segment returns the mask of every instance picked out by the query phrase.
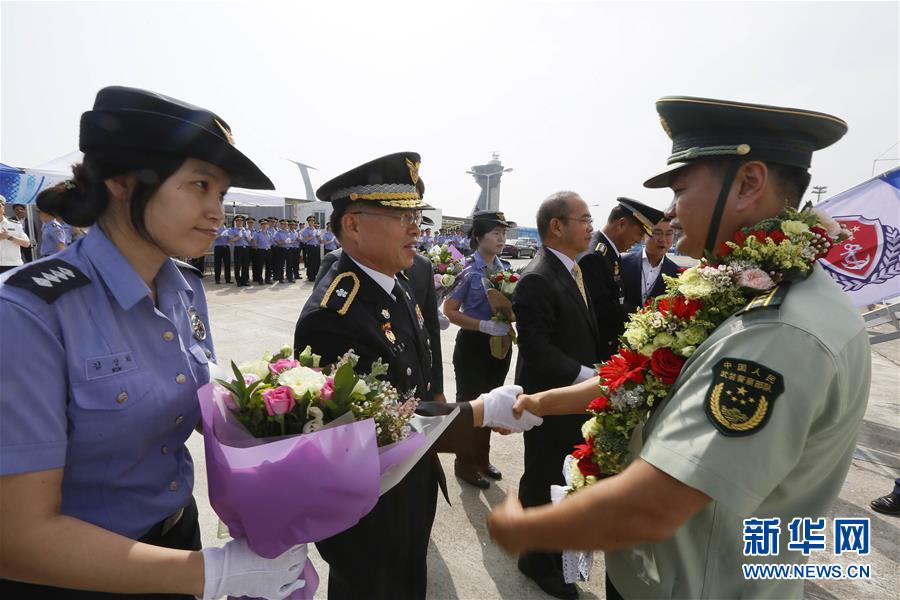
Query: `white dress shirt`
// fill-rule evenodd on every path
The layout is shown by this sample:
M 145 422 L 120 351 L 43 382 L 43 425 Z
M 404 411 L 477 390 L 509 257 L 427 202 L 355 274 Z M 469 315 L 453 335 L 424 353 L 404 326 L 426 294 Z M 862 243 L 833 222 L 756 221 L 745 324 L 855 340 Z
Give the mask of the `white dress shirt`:
M 8 239 L 0 240 L 0 266 L 18 266 L 23 264 L 21 253 L 21 247 Z M 12 238 L 20 240 L 28 241 L 28 236 L 23 232 L 22 227 L 19 223 L 11 221 L 5 217 L 0 222 L 0 231 L 4 231 Z
M 393 290 L 397 282 L 396 278 L 377 271 L 365 266 L 348 254 L 348 255 L 355 264 L 375 281 L 392 299 L 397 300 L 393 293 Z
M 651 264 L 644 248 L 642 252 L 641 302 L 642 306 L 646 301 L 660 275 L 664 260 L 661 258 L 655 267 Z

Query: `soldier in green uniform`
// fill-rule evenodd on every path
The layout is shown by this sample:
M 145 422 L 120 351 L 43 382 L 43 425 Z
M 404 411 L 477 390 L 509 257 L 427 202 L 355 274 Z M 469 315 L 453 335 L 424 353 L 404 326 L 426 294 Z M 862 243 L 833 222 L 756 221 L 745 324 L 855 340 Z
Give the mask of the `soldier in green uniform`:
M 794 517 L 824 517 L 836 500 L 847 475 L 868 396 L 870 380 L 870 350 L 864 324 L 858 312 L 820 266 L 813 265 L 810 275 L 756 298 L 717 327 L 686 362 L 666 397 L 632 438 L 631 464 L 621 473 L 575 493 L 557 506 L 523 510 L 513 495 L 488 518 L 492 535 L 506 549 L 516 553 L 531 548 L 603 549 L 606 553 L 608 598 L 802 598 L 803 582 L 798 579 L 744 579 L 742 563 L 805 563 L 809 557 L 786 549 L 787 525 Z M 808 183 L 812 152 L 836 142 L 846 131 L 846 123 L 832 116 L 805 110 L 697 98 L 667 97 L 656 103 L 664 128 L 674 143 L 667 170 L 644 183 L 649 187 L 672 187 L 675 196 L 666 216 L 682 234 L 678 250 L 695 257 L 717 250 L 740 229 L 778 215 L 785 205 L 797 206 Z M 597 393 L 598 380 L 519 399 L 519 405 L 537 414 L 561 414 L 583 409 Z M 780 517 L 781 543 L 773 556 L 744 556 L 743 519 Z M 731 398 L 748 398 L 746 406 Z

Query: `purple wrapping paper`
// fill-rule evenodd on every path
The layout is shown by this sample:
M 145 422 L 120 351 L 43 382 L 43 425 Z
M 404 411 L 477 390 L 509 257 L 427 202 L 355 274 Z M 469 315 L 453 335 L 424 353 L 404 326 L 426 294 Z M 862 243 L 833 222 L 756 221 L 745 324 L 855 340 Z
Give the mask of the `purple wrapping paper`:
M 315 542 L 334 535 L 353 526 L 374 507 L 379 498 L 380 476 L 390 467 L 406 459 L 426 441 L 424 435 L 415 432 L 402 442 L 378 449 L 374 421 L 370 419 L 330 428 L 307 434 L 264 439 L 255 439 L 223 405 L 213 382 L 197 390 L 201 409 L 210 504 L 235 538 L 246 538 L 252 550 L 263 557 L 274 558 L 296 544 Z M 307 585 L 290 597 L 296 599 L 312 598 L 318 584 L 318 578 L 311 563 L 307 562 L 304 569 Z

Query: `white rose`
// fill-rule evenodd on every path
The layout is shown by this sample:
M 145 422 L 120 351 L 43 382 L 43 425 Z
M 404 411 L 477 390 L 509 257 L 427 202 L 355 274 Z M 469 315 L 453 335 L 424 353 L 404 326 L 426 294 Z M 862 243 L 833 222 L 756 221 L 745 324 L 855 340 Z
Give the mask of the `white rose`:
M 508 296 L 512 296 L 517 285 L 517 281 L 515 282 L 507 281 L 502 284 L 501 288 L 502 293 Z
M 300 366 L 285 371 L 280 374 L 277 381 L 281 385 L 290 387 L 295 397 L 299 399 L 308 391 L 313 395 L 317 395 L 326 382 L 326 378 L 322 373 L 306 367 Z
M 354 387 L 351 391 L 351 396 L 357 395 L 359 396 L 363 396 L 367 395 L 370 391 L 370 389 L 364 381 L 361 379 L 357 381 Z
M 839 236 L 842 228 L 841 225 L 828 214 L 819 209 L 814 209 L 814 211 L 818 217 L 823 227 L 825 228 L 828 235 L 833 238 Z
M 797 235 L 809 231 L 809 227 L 804 223 L 800 221 L 786 220 L 781 223 L 781 228 L 784 233 L 789 236 Z
M 245 362 L 238 367 L 243 375 L 253 375 L 261 379 L 265 379 L 270 373 L 268 366 L 268 361 L 262 359 Z

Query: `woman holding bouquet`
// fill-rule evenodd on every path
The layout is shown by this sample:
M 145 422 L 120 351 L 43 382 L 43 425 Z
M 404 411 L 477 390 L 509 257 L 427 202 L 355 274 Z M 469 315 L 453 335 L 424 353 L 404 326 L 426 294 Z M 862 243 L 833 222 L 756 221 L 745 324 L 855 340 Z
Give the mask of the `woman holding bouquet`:
M 209 362 L 214 355 L 200 273 L 170 256 L 202 256 L 224 222 L 223 197 L 229 186 L 272 189 L 271 181 L 235 147 L 227 124 L 214 113 L 155 93 L 124 87 L 106 87 L 98 93 L 93 109 L 81 117 L 80 142 L 84 162 L 73 166 L 73 178 L 39 195 L 40 209 L 58 214 L 76 227 L 92 226 L 88 234 L 61 252 L 0 276 L 0 314 L 6 338 L 16 341 L 25 360 L 39 359 L 39 375 L 13 360 L 0 361 L 3 401 L 0 406 L 0 496 L 4 542 L 0 547 L 0 593 L 7 598 L 116 598 L 136 593 L 155 598 L 217 598 L 225 595 L 282 598 L 305 584 L 296 578 L 305 560 L 305 548 L 291 549 L 272 561 L 258 557 L 241 540 L 201 551 L 197 507 L 192 497 L 193 463 L 185 443 L 201 416 L 196 391 L 209 380 Z
M 470 246 L 474 253 L 468 260 L 469 264 L 460 276 L 461 282 L 444 303 L 444 313 L 451 322 L 459 326 L 453 357 L 458 402 L 475 400 L 481 394 L 503 385 L 511 362 L 511 353 L 500 360 L 492 355 L 490 345 L 491 336 L 504 337 L 510 333 L 511 327 L 507 322 L 492 319 L 494 312 L 488 300 L 486 278 L 490 272 L 511 268 L 509 263 L 499 258 L 506 240 L 506 232 L 509 225 L 502 213 L 491 211 L 477 211 L 473 217 L 472 228 L 469 234 Z M 498 480 L 503 476 L 489 461 L 491 429 L 473 429 L 471 452 L 465 455 L 457 454 L 455 472 L 457 476 L 474 486 L 485 489 L 491 485 L 485 476 Z

